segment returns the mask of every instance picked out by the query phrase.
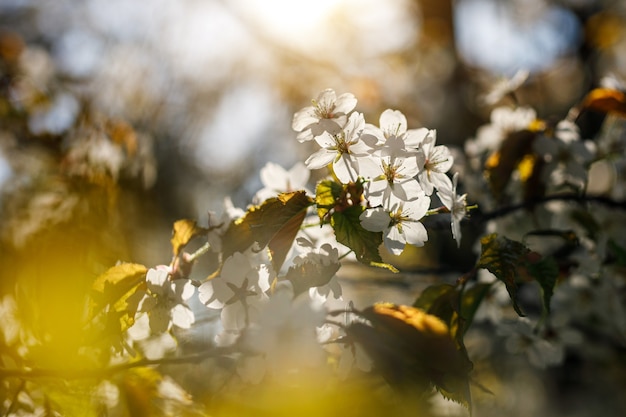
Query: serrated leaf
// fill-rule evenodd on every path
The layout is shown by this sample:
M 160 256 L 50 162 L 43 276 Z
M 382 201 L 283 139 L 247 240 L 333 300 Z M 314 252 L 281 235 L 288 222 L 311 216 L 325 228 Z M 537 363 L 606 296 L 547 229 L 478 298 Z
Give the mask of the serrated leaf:
M 195 237 L 201 235 L 206 234 L 208 230 L 197 225 L 196 221 L 186 219 L 182 219 L 174 222 L 171 241 L 173 252 L 175 256 L 178 256 L 184 247 Z
M 477 267 L 486 269 L 495 275 L 498 279 L 504 283 L 511 299 L 513 303 L 513 306 L 518 315 L 525 316 L 517 303 L 517 279 L 519 275 L 518 267 L 525 265 L 525 257 L 531 251 L 523 244 L 498 235 L 494 233 L 481 238 L 481 254 L 478 262 Z
M 551 257 L 544 257 L 537 261 L 533 262 L 528 262 L 526 266 L 529 273 L 540 285 L 543 295 L 542 299 L 544 311 L 548 314 L 550 313 L 550 303 L 559 273 L 559 268 L 557 262 Z
M 360 322 L 354 322 L 346 330 L 347 335 L 362 345 L 386 380 L 394 387 L 400 389 L 410 388 L 426 393 L 432 384 L 445 396 L 464 405 L 469 408 L 471 401 L 469 386 L 469 373 L 472 368 L 472 364 L 464 350 L 459 350 L 450 333 L 448 326 L 439 318 L 414 307 L 390 304 L 377 304 L 364 310 L 359 315 L 369 321 L 370 326 Z
M 223 257 L 226 258 L 236 252 L 243 252 L 256 243 L 262 248 L 268 246 L 271 254 L 274 270 L 279 271 L 283 263 L 299 229 L 306 215 L 306 210 L 313 204 L 313 200 L 302 191 L 285 193 L 273 198 L 267 199 L 263 204 L 249 208 L 243 217 L 231 223 L 222 237 L 223 243 Z
M 317 183 L 316 190 L 315 203 L 317 206 L 317 211 L 318 215 L 322 221 L 326 221 L 329 214 L 334 208 L 344 192 L 344 186 L 332 180 L 324 180 Z
M 121 263 L 110 268 L 96 279 L 92 285 L 93 295 L 94 300 L 99 305 L 113 304 L 136 286 L 145 280 L 147 269 L 144 265 L 132 263 Z
M 382 232 L 372 232 L 362 228 L 359 217 L 365 208 L 361 206 L 353 206 L 345 210 L 338 212 L 334 212 L 331 217 L 331 224 L 338 242 L 350 248 L 354 253 L 358 261 L 365 264 L 373 266 L 385 267 L 393 271 L 398 271 L 392 266 L 384 263 L 379 252 L 379 248 L 382 242 Z
M 339 269 L 340 265 L 335 263 L 332 263 L 328 265 L 323 265 L 319 263 L 305 262 L 300 264 L 291 266 L 284 277 L 292 283 L 294 292 L 294 297 L 306 291 L 310 288 L 326 285 Z
M 105 309 L 107 316 L 103 318 L 106 334 L 118 335 L 134 324 L 134 319 L 138 306 L 139 299 L 136 295 L 138 290 L 144 286 L 147 269 L 144 265 L 129 263 L 123 263 L 110 268 L 97 278 L 92 286 L 92 291 L 89 318 L 93 319 Z

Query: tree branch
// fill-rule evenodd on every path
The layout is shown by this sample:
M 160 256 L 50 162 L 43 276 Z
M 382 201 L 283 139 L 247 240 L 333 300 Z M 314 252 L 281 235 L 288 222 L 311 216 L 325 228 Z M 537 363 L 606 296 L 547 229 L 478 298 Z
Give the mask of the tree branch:
M 524 209 L 529 209 L 553 201 L 571 201 L 579 204 L 592 203 L 598 203 L 613 208 L 626 210 L 626 201 L 617 201 L 605 196 L 570 194 L 555 194 L 538 199 L 499 208 L 490 212 L 482 213 L 479 212 L 470 218 L 470 221 L 475 221 L 480 223 L 497 218 L 502 217 L 519 210 Z
M 42 378 L 83 379 L 100 379 L 107 378 L 115 374 L 134 368 L 149 366 L 180 364 L 199 362 L 206 359 L 217 357 L 228 354 L 233 352 L 231 348 L 216 348 L 208 351 L 186 356 L 164 358 L 158 359 L 143 359 L 132 362 L 123 363 L 104 368 L 70 369 L 35 368 L 29 369 L 4 369 L 0 368 L 0 379 L 9 378 L 33 379 Z

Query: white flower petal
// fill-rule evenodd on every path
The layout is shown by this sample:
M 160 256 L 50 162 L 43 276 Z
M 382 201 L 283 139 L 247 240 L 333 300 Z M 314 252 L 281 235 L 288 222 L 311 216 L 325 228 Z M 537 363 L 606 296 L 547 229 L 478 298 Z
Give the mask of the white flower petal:
M 406 242 L 413 245 L 418 247 L 423 246 L 428 239 L 428 235 L 426 229 L 422 223 L 417 221 L 411 222 L 402 222 L 402 230 L 405 236 Z
M 397 226 L 389 227 L 384 235 L 384 244 L 387 250 L 396 256 L 401 254 L 405 248 L 406 242 L 404 235 L 400 232 Z
M 172 323 L 180 328 L 189 329 L 194 322 L 195 318 L 194 313 L 187 307 L 181 304 L 177 304 L 172 308 L 171 313 Z
M 379 124 L 381 129 L 385 133 L 387 137 L 393 135 L 398 136 L 406 132 L 407 128 L 407 120 L 403 113 L 397 110 L 387 109 L 381 115 L 379 120 Z
M 391 219 L 388 212 L 381 207 L 377 207 L 379 208 L 374 208 L 365 210 L 359 217 L 361 224 L 366 230 L 374 232 L 379 232 L 384 230 L 388 228 L 390 223 Z

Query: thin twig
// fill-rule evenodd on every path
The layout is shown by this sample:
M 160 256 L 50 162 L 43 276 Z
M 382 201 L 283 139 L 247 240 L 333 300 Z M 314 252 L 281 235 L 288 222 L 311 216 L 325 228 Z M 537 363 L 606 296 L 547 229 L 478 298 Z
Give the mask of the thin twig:
M 518 210 L 532 208 L 553 201 L 572 201 L 580 204 L 591 203 L 598 203 L 613 208 L 622 209 L 626 210 L 626 201 L 617 201 L 605 196 L 570 194 L 555 194 L 538 199 L 503 207 L 490 212 L 482 213 L 475 213 L 468 221 L 483 222 L 505 216 Z
M 0 379 L 13 377 L 25 380 L 31 379 L 53 377 L 67 379 L 80 379 L 105 378 L 118 373 L 134 368 L 151 366 L 181 364 L 199 362 L 206 359 L 220 356 L 232 353 L 232 349 L 228 348 L 216 348 L 208 351 L 192 355 L 155 359 L 143 359 L 132 362 L 123 363 L 100 369 L 59 369 L 43 368 L 21 369 L 0 369 Z

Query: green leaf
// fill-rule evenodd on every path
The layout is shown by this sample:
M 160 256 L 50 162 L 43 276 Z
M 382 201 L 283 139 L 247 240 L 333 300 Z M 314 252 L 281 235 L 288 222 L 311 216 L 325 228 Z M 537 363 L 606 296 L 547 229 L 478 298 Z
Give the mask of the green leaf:
M 476 312 L 485 296 L 488 294 L 491 287 L 491 283 L 477 283 L 470 288 L 463 292 L 461 300 L 461 315 L 464 320 L 464 325 L 463 334 L 465 333 L 473 321 Z
M 432 306 L 441 304 L 441 300 L 448 298 L 451 294 L 456 293 L 456 286 L 446 283 L 427 286 L 413 304 L 413 306 L 430 312 Z M 438 314 L 434 314 L 441 318 Z
M 355 254 L 359 262 L 372 266 L 386 268 L 397 273 L 397 269 L 391 265 L 384 262 L 383 261 L 379 252 L 379 248 L 382 243 L 382 232 L 372 232 L 362 228 L 359 217 L 365 208 L 361 206 L 353 206 L 343 211 L 333 213 L 331 219 L 331 226 L 333 227 L 337 241 L 342 244 L 350 248 Z
M 340 265 L 335 263 L 327 265 L 323 265 L 319 263 L 305 262 L 300 264 L 291 266 L 287 272 L 285 278 L 291 282 L 293 286 L 295 296 L 296 296 L 306 291 L 310 288 L 322 286 L 328 283 L 339 269 Z
M 481 240 L 481 254 L 477 266 L 488 270 L 504 283 L 513 303 L 513 306 L 518 315 L 525 316 L 517 303 L 517 280 L 519 276 L 519 267 L 526 264 L 525 258 L 531 251 L 523 244 L 498 235 L 494 233 L 483 237 Z
M 607 243 L 608 248 L 615 257 L 616 261 L 619 266 L 626 266 L 626 249 L 618 244 L 613 239 L 609 239 Z
M 259 206 L 251 207 L 243 217 L 231 223 L 223 236 L 223 256 L 226 258 L 236 252 L 243 252 L 257 242 L 261 248 L 268 246 L 275 271 L 279 271 L 306 215 L 306 209 L 313 204 L 313 200 L 302 191 L 281 194 L 277 197 L 268 199 Z
M 321 222 L 330 222 L 338 242 L 348 247 L 353 251 L 360 262 L 372 266 L 389 269 L 394 272 L 399 272 L 396 268 L 389 264 L 384 262 L 379 252 L 379 247 L 382 243 L 382 232 L 369 232 L 361 226 L 359 217 L 365 208 L 361 203 L 363 199 L 363 184 L 360 180 L 355 183 L 343 184 L 330 180 L 319 181 L 316 190 L 316 197 L 315 201 Z
M 530 275 L 539 283 L 542 290 L 543 298 L 543 309 L 548 315 L 550 312 L 550 303 L 559 273 L 559 268 L 557 262 L 551 257 L 544 257 L 534 262 L 528 262 L 527 269 Z
M 317 211 L 318 215 L 322 221 L 327 221 L 330 213 L 340 201 L 345 191 L 345 186 L 332 180 L 323 180 L 318 183 L 316 189 L 315 203 L 317 206 Z

